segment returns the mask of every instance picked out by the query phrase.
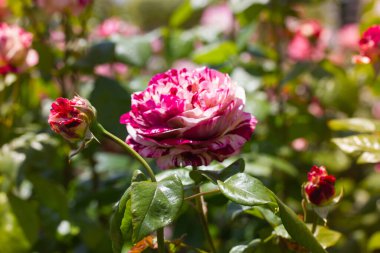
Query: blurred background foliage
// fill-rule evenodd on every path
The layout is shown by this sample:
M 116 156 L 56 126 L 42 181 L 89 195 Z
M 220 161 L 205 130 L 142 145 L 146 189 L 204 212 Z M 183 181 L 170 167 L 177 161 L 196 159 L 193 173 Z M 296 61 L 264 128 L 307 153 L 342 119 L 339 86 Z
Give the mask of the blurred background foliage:
M 358 35 L 340 36 L 340 29 L 348 24 L 357 24 L 360 32 L 373 24 L 380 23 L 380 6 L 377 0 L 356 1 L 352 0 L 235 0 L 223 1 L 201 0 L 95 0 L 81 14 L 48 14 L 35 6 L 32 0 L 7 1 L 7 15 L 1 16 L 4 22 L 17 24 L 34 34 L 33 47 L 39 53 L 39 64 L 27 72 L 0 76 L 0 252 L 112 252 L 109 236 L 109 220 L 113 207 L 129 184 L 133 171 L 141 167 L 112 143 L 99 144 L 94 141 L 79 155 L 69 162 L 70 145 L 50 130 L 47 120 L 51 102 L 59 96 L 72 97 L 75 93 L 88 98 L 97 109 L 98 119 L 107 129 L 124 140 L 127 133 L 124 126 L 119 123 L 119 117 L 130 109 L 130 93 L 144 89 L 153 74 L 175 67 L 209 66 L 227 73 L 247 91 L 246 109 L 260 120 L 254 136 L 240 155 L 246 160 L 246 172 L 259 178 L 298 213 L 301 214 L 301 186 L 311 165 L 326 165 L 329 172 L 337 177 L 337 189 L 344 188 L 344 198 L 329 217 L 328 226 L 344 235 L 328 252 L 380 252 L 380 174 L 379 159 L 370 159 L 357 163 L 358 153 L 365 151 L 379 153 L 379 128 L 368 130 L 346 127 L 348 123 L 327 125 L 331 119 L 361 118 L 380 119 L 380 81 L 371 65 L 353 65 L 350 58 L 357 53 L 357 47 L 342 48 L 345 40 L 358 41 Z M 218 252 L 244 252 L 230 250 L 237 245 L 245 245 L 257 238 L 266 238 L 268 234 L 268 223 L 253 211 L 246 212 L 220 195 L 207 197 L 211 232 L 216 240 Z M 294 35 L 291 24 L 304 20 L 318 20 L 327 36 L 322 58 L 317 59 L 295 60 L 290 57 L 287 50 Z M 182 213 L 176 222 L 165 229 L 166 239 L 183 238 L 185 243 L 201 248 L 205 246 L 201 228 L 197 226 L 196 215 L 189 205 L 184 205 Z M 354 140 L 357 150 L 350 155 L 338 148 L 337 138 L 352 136 L 357 132 L 371 134 L 371 142 L 361 146 Z M 113 16 L 132 26 L 125 31 L 99 35 L 99 24 Z M 255 248 L 255 252 L 293 252 L 289 245 L 279 239 L 269 241 Z M 216 21 L 209 26 L 204 20 L 206 10 L 216 6 L 227 6 L 227 12 L 218 9 Z

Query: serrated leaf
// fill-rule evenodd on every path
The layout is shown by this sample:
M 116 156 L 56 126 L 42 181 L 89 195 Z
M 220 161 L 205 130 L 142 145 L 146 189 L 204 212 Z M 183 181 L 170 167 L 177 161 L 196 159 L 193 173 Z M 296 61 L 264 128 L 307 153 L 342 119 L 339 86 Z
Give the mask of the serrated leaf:
M 314 253 L 327 253 L 322 246 L 313 235 L 304 222 L 300 220 L 296 214 L 287 206 L 279 199 L 276 197 L 280 212 L 280 216 L 284 226 L 289 234 L 292 238 L 294 240 L 301 245 L 308 249 Z
M 217 180 L 224 181 L 226 180 L 235 174 L 243 172 L 245 167 L 245 163 L 243 159 L 240 158 L 231 164 L 224 168 L 220 170 L 194 170 L 189 173 L 190 177 L 196 182 L 198 182 L 203 181 L 201 177 L 205 177 L 215 184 L 217 184 Z
M 244 173 L 239 173 L 227 179 L 225 182 L 217 181 L 219 187 L 222 193 L 229 199 L 239 204 L 250 206 L 261 205 L 265 205 L 276 206 L 276 202 L 271 191 L 266 188 L 261 182 L 261 181 L 255 178 Z
M 375 120 L 362 118 L 351 118 L 347 119 L 338 119 L 330 120 L 328 123 L 329 128 L 335 131 L 348 131 L 363 132 L 363 133 L 367 132 L 371 132 L 380 131 L 380 122 L 379 120 Z
M 150 182 L 146 181 L 142 182 L 133 182 L 131 188 L 131 204 L 133 233 L 133 242 L 137 242 L 154 231 L 171 223 L 177 216 L 183 202 L 183 187 L 181 181 L 177 176 L 174 175 L 159 182 Z

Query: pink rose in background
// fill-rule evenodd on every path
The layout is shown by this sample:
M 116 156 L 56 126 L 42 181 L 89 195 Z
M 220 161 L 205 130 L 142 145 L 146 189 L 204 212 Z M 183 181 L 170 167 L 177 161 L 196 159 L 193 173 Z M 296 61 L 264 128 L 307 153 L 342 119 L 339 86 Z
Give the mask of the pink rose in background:
M 71 12 L 75 14 L 78 14 L 85 9 L 85 7 L 89 5 L 90 4 L 92 0 L 35 0 L 37 6 L 45 11 L 49 13 L 62 12 Z
M 358 46 L 358 43 L 360 39 L 359 29 L 358 24 L 354 23 L 352 24 L 348 24 L 340 28 L 338 32 L 338 44 L 340 48 L 345 49 L 353 50 L 357 50 Z
M 0 74 L 6 74 L 10 72 L 16 72 L 24 68 L 32 66 L 38 63 L 38 56 L 36 52 L 31 49 L 33 35 L 25 31 L 21 28 L 17 26 L 13 25 L 9 25 L 5 23 L 0 23 Z
M 353 62 L 356 63 L 364 63 L 362 64 L 374 63 L 378 61 L 379 60 L 380 52 L 380 25 L 374 25 L 370 27 L 363 33 L 363 34 L 359 42 L 359 47 L 360 55 L 357 55 L 353 57 Z
M 234 17 L 232 12 L 230 8 L 227 4 L 219 4 L 221 5 L 216 5 L 206 8 L 202 15 L 200 22 L 202 26 L 205 26 L 218 29 L 221 32 L 228 34 L 232 32 L 234 25 Z
M 255 118 L 249 113 L 244 112 L 245 96 L 244 90 L 231 80 L 229 76 L 214 70 L 205 67 L 192 70 L 182 69 L 172 69 L 164 73 L 157 74 L 153 77 L 144 91 L 132 94 L 132 102 L 131 111 L 121 116 L 120 123 L 126 124 L 129 135 L 125 141 L 144 157 L 157 158 L 158 168 L 165 169 L 186 166 L 198 166 L 210 164 L 212 160 L 222 161 L 227 158 L 238 153 L 242 147 L 251 137 L 257 122 Z
M 111 64 L 105 64 L 99 65 L 95 67 L 95 72 L 98 76 L 99 75 L 112 78 L 113 77 L 116 75 L 120 75 L 123 76 L 127 74 L 128 72 L 128 68 L 125 64 L 121 63 L 113 63 Z
M 93 37 L 98 38 L 108 38 L 113 35 L 118 34 L 116 35 L 131 36 L 136 35 L 140 33 L 140 29 L 136 26 L 132 24 L 126 22 L 116 17 L 113 17 L 106 20 L 98 26 L 95 30 Z
M 289 57 L 297 61 L 317 61 L 322 60 L 325 54 L 326 44 L 324 39 L 322 26 L 320 25 L 318 21 L 312 20 L 308 21 L 305 21 L 299 25 L 295 30 L 295 34 L 291 41 L 289 42 L 287 50 Z

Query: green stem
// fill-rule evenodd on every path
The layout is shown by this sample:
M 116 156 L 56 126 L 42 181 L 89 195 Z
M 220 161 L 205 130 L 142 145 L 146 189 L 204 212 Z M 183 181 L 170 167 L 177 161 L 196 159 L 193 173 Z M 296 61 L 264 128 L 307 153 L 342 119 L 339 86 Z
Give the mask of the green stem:
M 197 190 L 197 194 L 193 195 L 197 197 L 195 197 L 196 207 L 198 212 L 200 216 L 201 224 L 203 228 L 205 234 L 207 238 L 211 251 L 211 253 L 216 253 L 216 250 L 210 233 L 208 227 L 208 223 L 206 215 L 204 211 L 204 203 L 202 200 L 202 196 L 200 192 L 200 188 L 198 187 L 195 189 Z
M 203 196 L 205 195 L 212 194 L 220 192 L 220 190 L 218 189 L 214 190 L 213 190 L 205 192 L 201 192 L 197 194 L 192 195 L 188 197 L 184 198 L 184 200 L 190 200 L 195 198 L 199 196 Z
M 149 165 L 139 154 L 123 141 L 111 133 L 106 130 L 101 124 L 97 123 L 96 124 L 96 128 L 99 130 L 106 136 L 113 141 L 119 145 L 124 148 L 124 150 L 141 163 L 146 170 L 152 182 L 157 182 L 156 178 L 153 171 Z M 161 253 L 165 253 L 165 249 L 164 238 L 163 228 L 161 228 L 157 230 L 157 234 L 158 252 Z
M 315 234 L 317 227 L 317 226 L 319 219 L 318 215 L 315 214 L 315 218 L 312 225 L 312 232 L 311 230 L 312 234 Z
M 106 130 L 101 124 L 97 123 L 96 127 L 106 136 L 113 141 L 122 147 L 133 157 L 141 163 L 146 170 L 148 174 L 152 181 L 152 182 L 156 182 L 157 181 L 156 179 L 153 171 L 149 165 L 139 154 L 123 141 L 111 133 Z
M 165 249 L 164 234 L 163 228 L 161 228 L 157 230 L 157 236 L 158 252 L 161 253 L 165 253 Z

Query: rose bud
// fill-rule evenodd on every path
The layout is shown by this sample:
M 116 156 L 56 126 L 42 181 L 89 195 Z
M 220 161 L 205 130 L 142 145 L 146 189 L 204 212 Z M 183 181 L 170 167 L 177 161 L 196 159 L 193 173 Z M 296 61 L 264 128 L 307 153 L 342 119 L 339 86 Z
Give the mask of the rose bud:
M 129 135 L 125 141 L 143 157 L 156 158 L 159 168 L 164 169 L 187 166 L 198 166 L 210 164 L 212 160 L 222 161 L 227 158 L 238 153 L 242 147 L 251 137 L 255 128 L 257 121 L 251 114 L 243 111 L 245 100 L 245 91 L 229 78 L 229 75 L 205 67 L 191 70 L 183 69 L 172 69 L 166 72 L 155 75 L 150 81 L 147 88 L 141 92 L 133 93 L 131 111 L 121 116 L 120 123 L 126 124 Z
M 74 142 L 91 139 L 92 135 L 89 129 L 90 125 L 94 121 L 96 112 L 94 107 L 85 99 L 78 96 L 76 96 L 71 100 L 64 98 L 59 98 L 54 102 L 52 104 L 48 121 L 52 130 L 61 135 L 70 142 Z
M 0 23 L 0 38 L 1 42 L 0 47 L 0 74 L 4 75 L 11 72 L 17 72 L 22 69 L 28 66 L 32 66 L 27 62 L 33 55 L 37 60 L 32 63 L 35 64 L 38 62 L 38 54 L 36 57 L 36 52 L 31 49 L 33 35 L 25 31 L 21 28 L 17 26 L 13 25 L 9 25 L 5 23 Z
M 375 63 L 379 60 L 380 52 L 380 25 L 374 25 L 370 27 L 363 33 L 363 34 L 359 42 L 359 47 L 360 55 L 356 55 L 352 59 L 354 63 L 363 63 L 361 64 Z
M 315 205 L 320 206 L 325 204 L 332 200 L 335 195 L 335 180 L 336 180 L 334 176 L 328 174 L 324 166 L 313 166 L 308 174 L 308 182 L 304 186 L 304 191 L 307 201 Z

